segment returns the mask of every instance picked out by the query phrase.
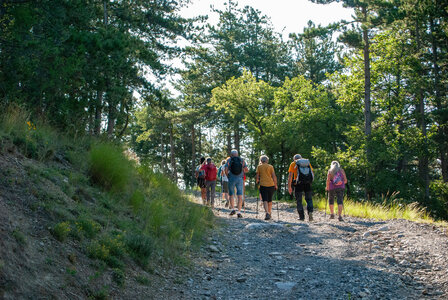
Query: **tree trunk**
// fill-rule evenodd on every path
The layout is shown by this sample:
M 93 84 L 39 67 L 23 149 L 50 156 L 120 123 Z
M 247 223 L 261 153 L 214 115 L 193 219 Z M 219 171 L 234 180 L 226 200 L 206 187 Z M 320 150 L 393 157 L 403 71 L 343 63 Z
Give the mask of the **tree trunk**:
M 430 17 L 430 24 L 432 36 L 432 50 L 434 85 L 434 98 L 437 110 L 442 112 L 443 108 L 441 98 L 440 75 L 440 71 L 438 63 L 438 49 L 437 40 L 435 34 L 434 21 L 432 17 Z M 438 127 L 439 141 L 438 145 L 442 171 L 442 177 L 444 182 L 448 182 L 448 161 L 447 163 L 448 155 L 448 151 L 446 142 L 447 134 L 447 130 L 443 128 L 446 127 L 446 123 L 442 115 L 440 118 Z
M 426 128 L 425 107 L 423 86 L 423 83 L 419 84 L 418 82 L 418 90 L 417 95 L 418 99 L 418 103 L 416 108 L 417 112 L 417 124 L 421 131 L 426 145 L 427 132 Z M 419 175 L 423 184 L 424 188 L 424 202 L 426 205 L 429 204 L 429 186 L 430 182 L 429 177 L 429 162 L 426 154 L 421 154 L 418 160 Z M 419 50 L 422 49 L 420 36 L 420 32 L 418 21 L 417 19 L 416 23 L 416 29 L 415 33 L 416 35 L 417 51 L 421 51 Z M 421 67 L 419 71 L 419 80 L 422 80 L 424 77 L 423 67 Z
M 231 135 L 229 132 L 227 135 L 227 155 L 229 156 L 232 149 L 232 144 Z
M 194 185 L 194 180 L 196 164 L 195 160 L 196 158 L 196 146 L 195 139 L 196 141 L 195 132 L 194 122 L 191 126 L 191 142 L 192 146 L 191 151 L 191 160 L 192 168 L 191 166 L 192 174 L 192 188 Z
M 170 126 L 170 153 L 171 165 L 172 177 L 173 183 L 174 181 L 177 185 L 177 166 L 175 158 L 175 154 L 174 135 L 174 131 L 172 123 Z
M 98 90 L 97 93 L 96 105 L 95 110 L 95 123 L 94 134 L 98 136 L 101 132 L 102 112 L 103 92 L 102 90 Z
M 364 105 L 365 125 L 366 147 L 367 168 L 366 169 L 366 195 L 367 199 L 370 199 L 372 195 L 372 191 L 370 188 L 370 173 L 371 151 L 370 147 L 371 133 L 371 97 L 370 64 L 370 44 L 368 32 L 368 28 L 363 28 L 363 38 L 364 46 L 363 50 L 364 62 L 364 78 L 365 82 L 364 93 Z M 362 12 L 364 16 L 364 22 L 367 23 L 367 11 L 366 6 L 362 6 Z
M 165 147 L 163 137 L 163 133 L 160 133 L 160 142 L 161 160 L 161 164 L 160 166 L 163 174 L 167 173 L 166 172 L 165 167 Z
M 115 125 L 115 107 L 112 102 L 114 101 L 110 100 L 109 102 L 108 109 L 108 117 L 107 134 L 109 138 L 111 138 L 113 134 Z
M 239 123 L 237 122 L 235 122 L 234 127 L 234 141 L 235 145 L 234 145 L 236 150 L 237 150 L 239 154 L 241 154 L 240 149 L 240 132 Z
M 199 137 L 198 144 L 198 151 L 200 157 L 202 154 L 202 137 L 201 128 L 200 125 L 197 131 L 198 139 Z

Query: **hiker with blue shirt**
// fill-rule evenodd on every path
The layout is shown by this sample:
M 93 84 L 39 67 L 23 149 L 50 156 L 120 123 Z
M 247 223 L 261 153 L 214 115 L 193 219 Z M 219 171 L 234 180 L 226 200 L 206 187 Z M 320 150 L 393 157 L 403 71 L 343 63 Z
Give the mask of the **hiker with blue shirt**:
M 238 211 L 237 214 L 238 218 L 242 218 L 241 210 L 243 201 L 242 197 L 243 195 L 243 190 L 244 180 L 243 182 L 244 173 L 248 173 L 248 168 L 246 162 L 238 155 L 238 151 L 234 148 L 230 153 L 230 157 L 227 161 L 225 165 L 225 173 L 228 178 L 229 182 L 229 207 L 231 210 L 230 215 L 234 215 L 236 212 L 234 208 L 234 199 L 235 187 L 237 191 L 238 202 L 237 207 Z
M 344 170 L 340 166 L 339 161 L 333 161 L 328 172 L 327 176 L 326 187 L 326 191 L 328 191 L 328 198 L 330 209 L 330 219 L 335 219 L 334 210 L 334 197 L 336 196 L 338 207 L 338 220 L 343 222 L 342 213 L 343 205 L 343 201 L 345 186 L 347 183 L 347 178 Z

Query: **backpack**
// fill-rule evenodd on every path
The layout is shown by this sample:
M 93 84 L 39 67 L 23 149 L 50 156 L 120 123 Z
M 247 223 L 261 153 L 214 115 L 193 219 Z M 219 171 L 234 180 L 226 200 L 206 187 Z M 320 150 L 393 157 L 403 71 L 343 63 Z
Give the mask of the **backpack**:
M 213 164 L 207 164 L 205 165 L 206 173 L 205 179 L 208 181 L 212 181 L 216 180 L 217 174 L 217 170 L 216 166 L 212 163 Z
M 339 186 L 343 185 L 343 178 L 342 173 L 343 172 L 339 171 L 333 176 L 333 179 L 331 180 L 334 186 Z
M 242 173 L 243 169 L 242 159 L 239 157 L 231 157 L 229 163 L 229 168 L 230 172 L 234 175 L 238 175 Z
M 300 159 L 296 161 L 297 175 L 296 184 L 308 184 L 312 183 L 313 179 L 313 176 L 309 161 L 308 159 Z

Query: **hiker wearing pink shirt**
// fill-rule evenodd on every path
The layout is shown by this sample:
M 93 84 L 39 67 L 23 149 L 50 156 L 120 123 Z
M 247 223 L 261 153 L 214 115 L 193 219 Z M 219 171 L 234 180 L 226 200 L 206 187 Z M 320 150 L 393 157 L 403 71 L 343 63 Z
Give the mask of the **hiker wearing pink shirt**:
M 343 200 L 345 187 L 347 180 L 345 172 L 340 166 L 339 162 L 333 161 L 328 172 L 327 176 L 326 187 L 326 191 L 328 191 L 328 198 L 330 209 L 330 219 L 335 219 L 334 210 L 334 197 L 336 196 L 338 207 L 338 220 L 343 221 L 341 214 L 342 214 L 343 204 Z

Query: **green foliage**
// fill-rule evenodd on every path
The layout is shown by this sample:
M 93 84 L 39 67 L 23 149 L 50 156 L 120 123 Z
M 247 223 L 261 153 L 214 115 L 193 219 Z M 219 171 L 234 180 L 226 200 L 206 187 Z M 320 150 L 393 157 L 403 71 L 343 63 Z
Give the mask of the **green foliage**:
M 56 239 L 61 242 L 65 241 L 71 231 L 71 227 L 69 222 L 60 222 L 54 226 L 51 232 Z
M 14 229 L 12 233 L 12 235 L 20 246 L 25 246 L 26 244 L 26 238 L 24 234 L 18 229 Z
M 146 276 L 142 275 L 139 275 L 135 277 L 136 281 L 142 285 L 145 285 L 146 286 L 150 284 L 150 280 Z
M 115 268 L 112 271 L 112 278 L 113 280 L 118 286 L 123 287 L 125 283 L 125 276 L 124 272 L 121 269 Z
M 94 146 L 93 146 L 90 152 L 90 167 L 89 172 L 93 181 L 108 190 L 115 192 L 124 192 L 130 182 L 134 177 L 134 169 L 131 162 L 123 156 L 123 151 L 120 147 L 110 144 L 99 144 Z
M 356 217 L 380 220 L 403 219 L 419 222 L 428 223 L 434 222 L 434 220 L 427 214 L 425 210 L 420 207 L 418 203 L 405 204 L 402 200 L 389 200 L 385 199 L 380 203 L 374 203 L 365 201 L 359 202 L 349 200 L 345 200 L 344 203 L 345 214 Z M 321 198 L 315 202 L 316 206 L 319 210 L 325 211 L 325 207 L 327 207 L 327 214 L 330 214 L 329 205 L 325 206 L 326 198 Z

